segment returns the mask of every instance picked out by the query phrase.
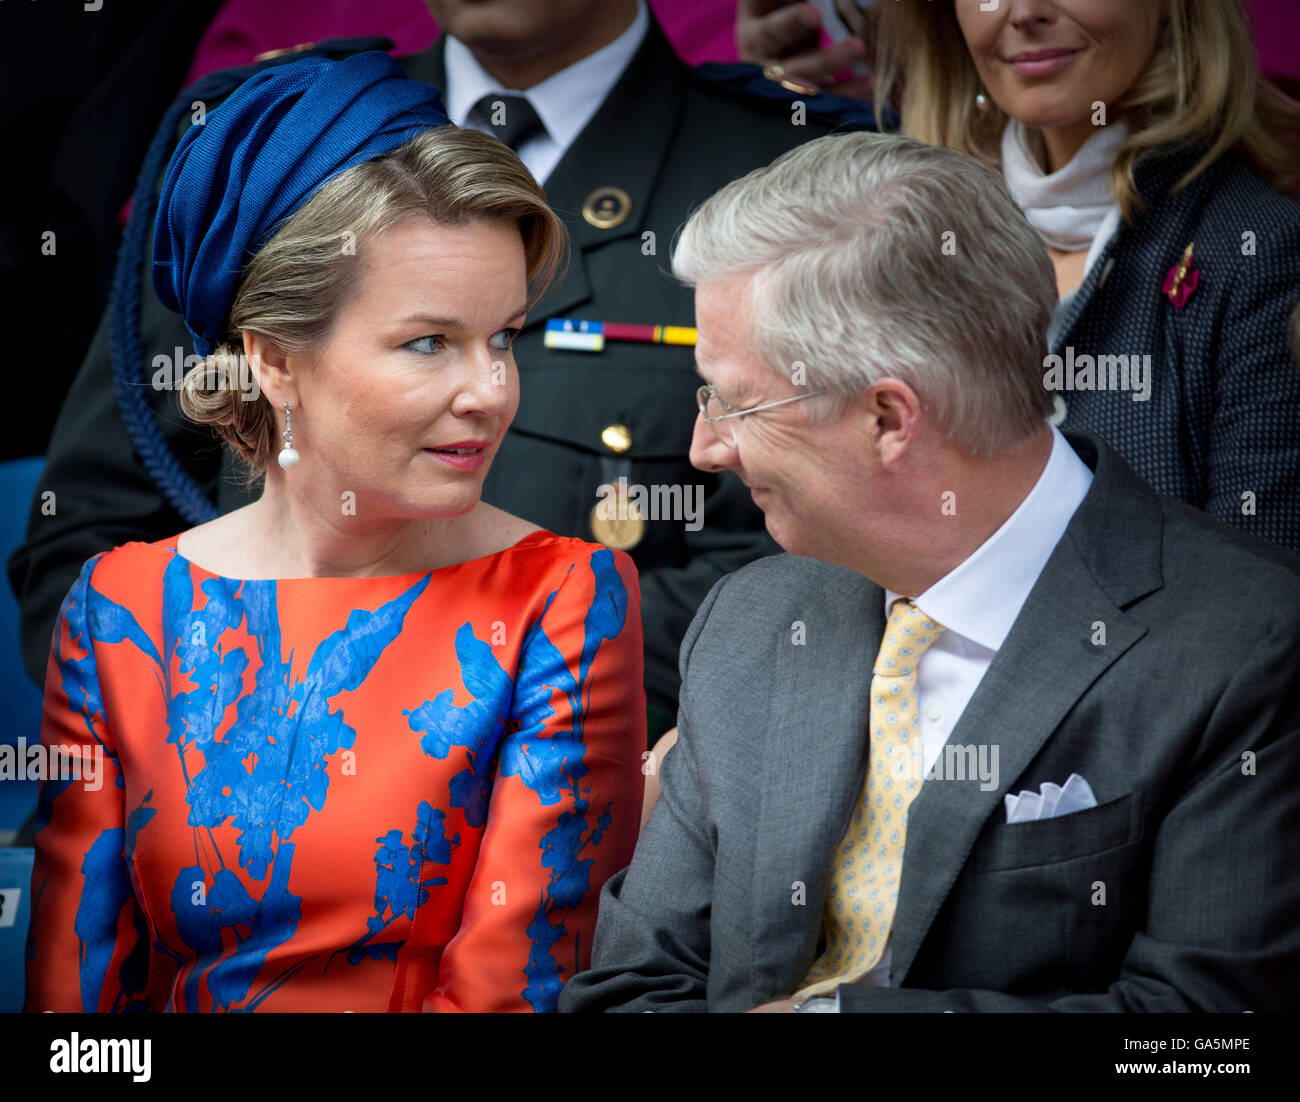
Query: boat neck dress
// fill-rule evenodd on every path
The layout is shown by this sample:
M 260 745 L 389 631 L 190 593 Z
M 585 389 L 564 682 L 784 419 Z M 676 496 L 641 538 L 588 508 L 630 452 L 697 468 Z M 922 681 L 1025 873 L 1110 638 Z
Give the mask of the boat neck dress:
M 397 576 L 245 580 L 216 575 L 179 554 L 176 535 L 156 543 L 131 542 L 88 560 L 60 610 L 47 671 L 42 737 L 48 759 L 65 767 L 41 785 L 36 824 L 26 1008 L 33 1011 L 553 1011 L 563 982 L 588 966 L 600 886 L 631 860 L 639 820 L 645 731 L 639 589 L 630 557 L 599 546 L 537 530 L 499 553 L 433 570 Z

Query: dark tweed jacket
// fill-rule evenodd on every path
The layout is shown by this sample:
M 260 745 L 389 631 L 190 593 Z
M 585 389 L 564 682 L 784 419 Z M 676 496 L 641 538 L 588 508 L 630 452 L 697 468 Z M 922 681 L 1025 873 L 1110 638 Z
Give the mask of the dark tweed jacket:
M 1201 508 L 1217 519 L 1294 550 L 1300 549 L 1300 370 L 1288 351 L 1288 318 L 1300 295 L 1300 203 L 1272 187 L 1235 155 L 1225 156 L 1176 195 L 1170 188 L 1198 158 L 1195 149 L 1146 155 L 1135 167 L 1135 180 L 1145 205 L 1134 226 L 1122 226 L 1098 259 L 1065 316 L 1051 347 L 1051 353 L 1151 355 L 1150 400 L 1134 401 L 1131 392 L 1103 390 L 1057 392 L 1066 405 L 1064 427 L 1099 433 L 1153 488 Z M 1167 274 L 1192 241 L 1200 283 L 1180 310 L 1160 292 Z

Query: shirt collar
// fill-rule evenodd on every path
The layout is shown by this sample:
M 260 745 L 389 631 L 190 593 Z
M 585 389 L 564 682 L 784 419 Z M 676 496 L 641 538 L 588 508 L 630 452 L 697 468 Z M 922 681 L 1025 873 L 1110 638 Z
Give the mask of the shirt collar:
M 1070 520 L 1091 485 L 1093 474 L 1055 427 L 1050 425 L 1053 441 L 1050 456 L 1036 484 L 1010 517 L 975 552 L 913 600 L 923 613 L 949 630 L 995 652 L 1000 648 Z M 885 590 L 886 619 L 892 603 L 903 595 Z
M 650 22 L 645 0 L 638 0 L 637 13 L 630 27 L 610 43 L 523 92 L 503 89 L 498 81 L 484 70 L 467 46 L 448 34 L 445 49 L 445 104 L 450 121 L 459 126 L 465 126 L 475 103 L 485 95 L 492 93 L 523 95 L 537 112 L 550 137 L 564 151 L 589 121 L 621 75 L 641 44 Z

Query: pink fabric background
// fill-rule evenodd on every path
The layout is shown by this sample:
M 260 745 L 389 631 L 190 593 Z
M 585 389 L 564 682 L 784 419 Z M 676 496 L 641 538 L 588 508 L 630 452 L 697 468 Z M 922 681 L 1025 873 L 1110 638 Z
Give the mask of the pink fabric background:
M 1270 76 L 1277 76 L 1300 82 L 1300 3 L 1295 0 L 1249 0 L 1255 25 L 1257 49 L 1263 71 Z
M 422 0 L 282 0 L 272 5 L 263 0 L 227 0 L 202 38 L 184 84 L 217 69 L 247 64 L 259 53 L 326 38 L 382 34 L 394 40 L 396 56 L 420 52 L 433 43 L 439 31 Z M 679 54 L 690 63 L 736 60 L 733 32 L 735 0 L 647 0 Z
M 436 38 L 437 27 L 422 0 L 282 0 L 272 5 L 263 0 L 228 0 L 203 36 L 187 76 L 186 84 L 215 69 L 249 63 L 258 53 L 323 38 L 383 34 L 393 39 L 397 56 L 425 50 Z M 733 32 L 735 0 L 647 0 L 671 41 L 687 63 L 736 60 Z M 1300 82 L 1300 4 L 1295 0 L 1248 0 L 1254 21 L 1261 65 L 1267 74 Z

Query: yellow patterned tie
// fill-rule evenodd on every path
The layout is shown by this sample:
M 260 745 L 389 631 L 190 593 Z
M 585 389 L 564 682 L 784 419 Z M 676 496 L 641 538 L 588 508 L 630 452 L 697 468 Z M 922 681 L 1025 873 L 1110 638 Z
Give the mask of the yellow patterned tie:
M 922 656 L 945 628 L 928 618 L 911 601 L 899 599 L 893 604 L 873 672 L 869 719 L 870 732 L 867 774 L 857 799 L 846 835 L 837 850 L 824 916 L 827 939 L 826 951 L 814 962 L 796 998 L 821 994 L 862 977 L 878 964 L 885 950 L 896 907 L 904 852 L 907 812 L 921 785 L 921 736 L 915 672 Z

